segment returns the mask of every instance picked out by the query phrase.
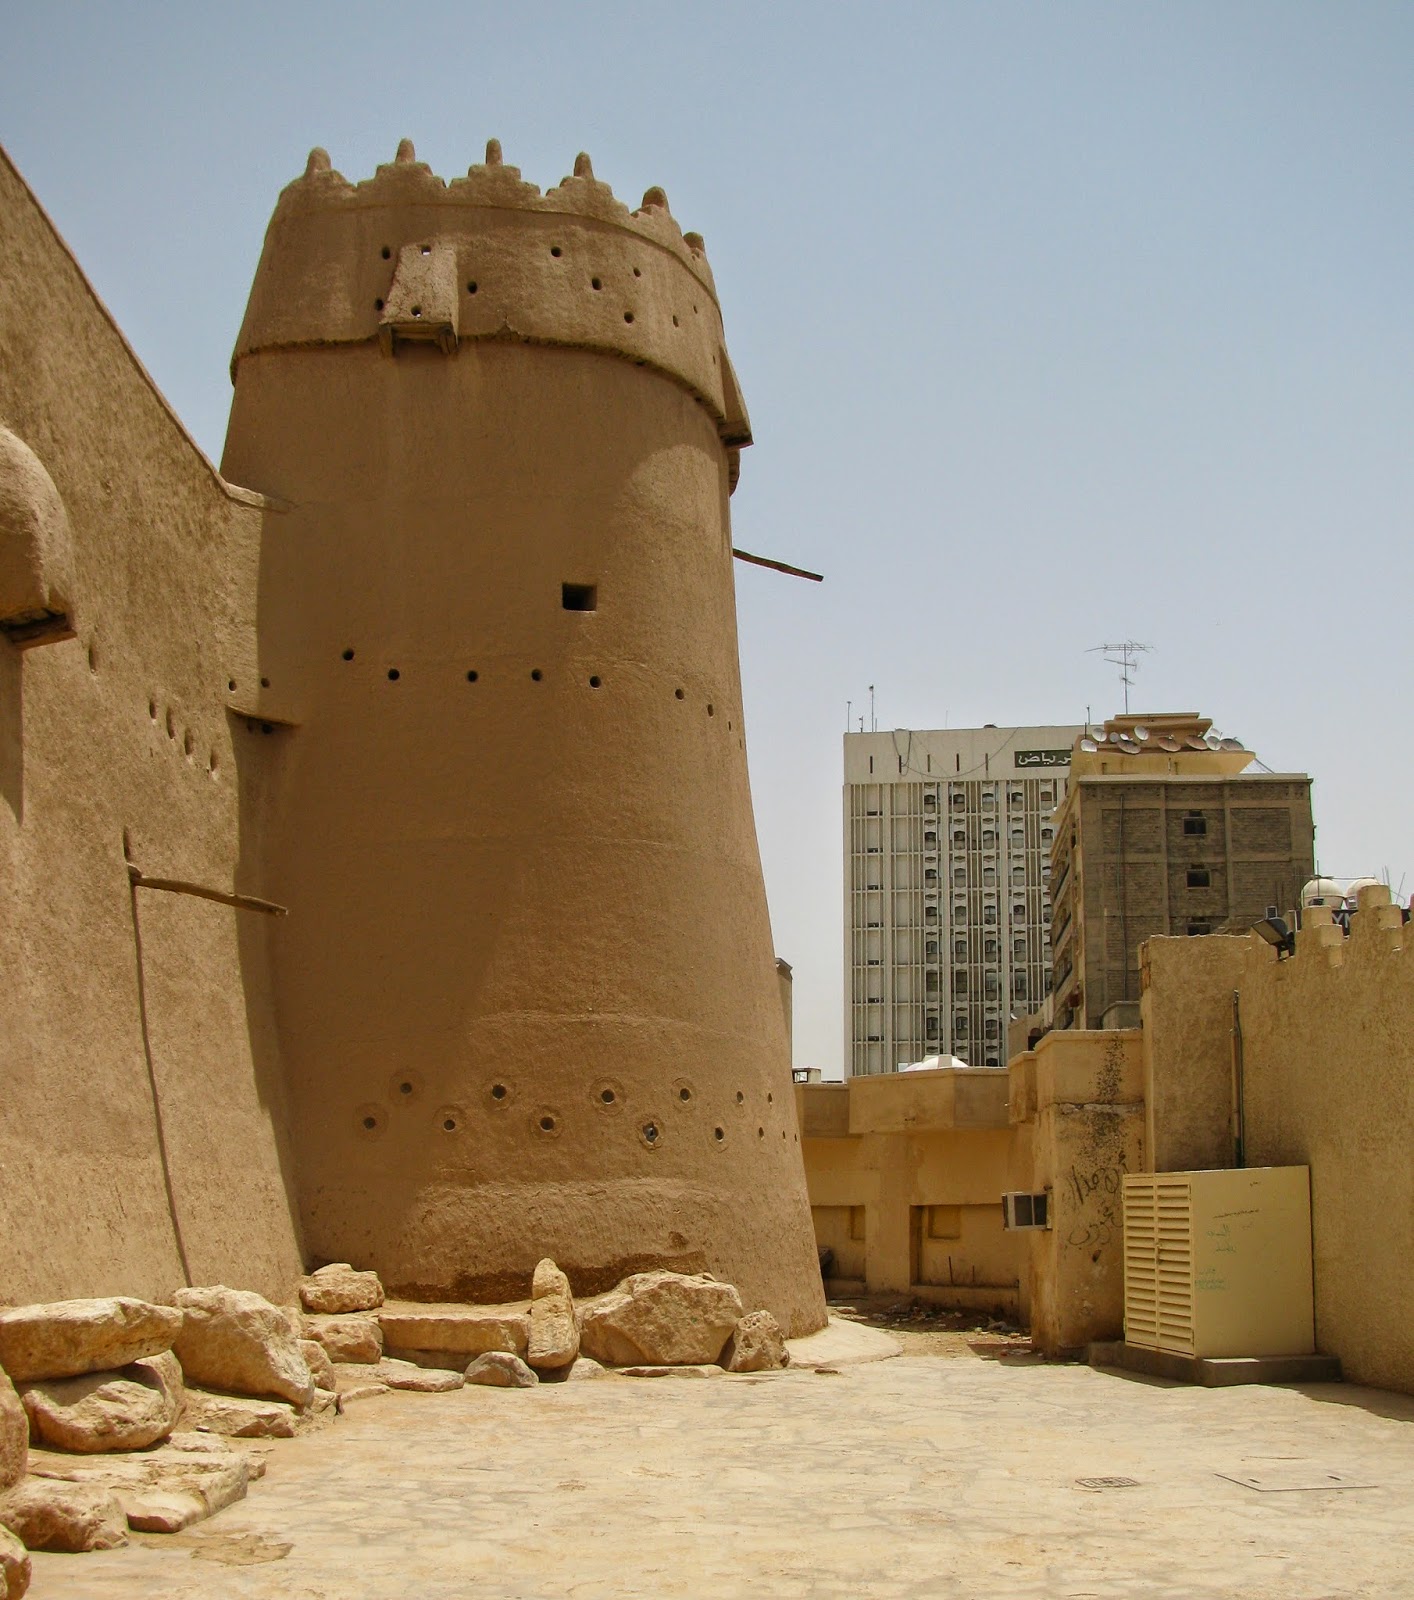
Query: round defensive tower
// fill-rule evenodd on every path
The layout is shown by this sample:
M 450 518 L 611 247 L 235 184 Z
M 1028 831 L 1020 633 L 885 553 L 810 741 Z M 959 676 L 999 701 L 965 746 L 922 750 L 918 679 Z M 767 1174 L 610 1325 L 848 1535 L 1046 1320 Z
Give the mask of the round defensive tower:
M 543 195 L 488 146 L 487 161 L 446 183 L 404 144 L 370 181 L 348 183 L 318 150 L 275 208 L 237 348 L 224 475 L 279 500 L 263 535 L 258 607 L 259 683 L 231 683 L 231 709 L 265 731 L 271 788 L 249 806 L 250 854 L 291 914 L 270 931 L 280 1049 L 288 1082 L 307 1252 L 377 1267 L 392 1291 L 425 1300 L 521 1297 L 537 1259 L 553 1255 L 584 1293 L 651 1265 L 714 1272 L 797 1335 L 825 1321 L 748 780 L 738 663 L 728 498 L 749 432 L 700 238 L 681 233 L 658 189 L 631 213 L 579 158 L 574 175 Z

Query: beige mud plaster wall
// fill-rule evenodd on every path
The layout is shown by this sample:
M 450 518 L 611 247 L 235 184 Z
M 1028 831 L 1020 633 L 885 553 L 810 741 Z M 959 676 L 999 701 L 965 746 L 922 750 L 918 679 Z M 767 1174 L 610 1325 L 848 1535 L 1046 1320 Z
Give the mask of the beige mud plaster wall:
M 747 781 L 727 495 L 735 459 L 721 323 L 704 264 L 657 203 L 635 218 L 585 175 L 543 200 L 509 168 L 489 164 L 447 185 L 407 155 L 357 189 L 318 166 L 284 193 L 271 226 L 240 344 L 225 471 L 291 505 L 263 542 L 258 617 L 262 714 L 283 726 L 268 860 L 292 915 L 273 932 L 278 1024 L 292 1089 L 303 1220 L 312 1254 L 376 1266 L 392 1289 L 424 1299 L 523 1295 L 537 1259 L 552 1254 L 583 1293 L 653 1264 L 713 1271 L 800 1334 L 825 1317 L 791 1097 L 788 1045 Z M 457 264 L 438 342 L 415 340 L 406 274 L 420 260 Z M 593 610 L 563 605 L 564 584 L 593 587 Z
M 1093 1340 L 1119 1337 L 1123 1319 L 1123 1270 L 1121 1180 L 1124 1173 L 1143 1170 L 1142 1050 L 1138 1030 L 1068 1031 L 1050 1033 L 1011 1066 L 1013 1114 L 1023 1118 L 1012 1134 L 1023 1141 L 1029 1124 L 1031 1189 L 1049 1193 L 1050 1228 L 1029 1234 L 1030 1266 L 1029 1309 L 1033 1341 L 1050 1352 L 1077 1349 Z M 1034 1069 L 1034 1111 L 1030 1115 L 1030 1076 Z
M 0 1139 L 6 1225 L 0 1232 L 0 1293 L 13 1302 L 116 1292 L 163 1297 L 184 1281 L 157 1135 L 152 1083 L 160 1106 L 172 1200 L 192 1276 L 286 1294 L 301 1266 L 291 1214 L 260 935 L 223 906 L 140 891 L 141 964 L 123 850 L 126 829 L 135 861 L 148 873 L 267 893 L 271 884 L 241 881 L 236 866 L 242 806 L 259 791 L 259 771 L 243 771 L 236 742 L 249 736 L 226 714 L 227 682 L 253 674 L 254 557 L 260 514 L 250 497 L 228 492 L 166 408 L 17 173 L 0 156 L 0 211 L 6 244 L 0 272 L 0 422 L 39 455 L 64 500 L 72 532 L 74 639 L 21 651 L 0 640 L 0 1021 L 5 1103 Z M 145 982 L 149 1077 L 138 972 Z
M 1157 937 L 1149 939 L 1140 950 L 1145 1116 L 1145 1155 L 1147 1171 L 1185 1171 L 1229 1167 L 1234 1159 L 1232 1128 L 1233 993 L 1240 987 L 1250 951 L 1251 938 L 1213 935 L 1201 938 Z
M 1328 911 L 1306 911 L 1294 958 L 1279 962 L 1269 946 L 1249 937 L 1235 986 L 1240 990 L 1244 1049 L 1247 1164 L 1310 1166 L 1317 1347 L 1339 1357 L 1348 1380 L 1414 1392 L 1414 1165 L 1409 1156 L 1414 1130 L 1414 942 L 1384 890 L 1365 890 L 1348 939 L 1327 923 Z M 1203 991 L 1214 975 L 1187 952 L 1176 952 L 1150 974 L 1157 1007 L 1178 1007 L 1169 995 Z
M 870 1292 L 920 1292 L 940 1304 L 1016 1309 L 1022 1242 L 1002 1229 L 1001 1195 L 1006 1184 L 1010 1140 L 1006 1126 L 1005 1077 L 993 1069 L 916 1073 L 852 1079 L 846 1086 L 797 1086 L 796 1095 L 803 1127 L 806 1171 L 818 1245 L 835 1251 L 837 1278 L 863 1279 Z

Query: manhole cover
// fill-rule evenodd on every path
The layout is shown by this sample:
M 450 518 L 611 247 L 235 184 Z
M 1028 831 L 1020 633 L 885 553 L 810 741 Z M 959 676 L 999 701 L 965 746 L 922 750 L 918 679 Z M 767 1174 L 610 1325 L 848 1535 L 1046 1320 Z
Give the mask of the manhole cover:
M 1307 1465 L 1294 1468 L 1269 1470 L 1253 1473 L 1217 1473 L 1219 1477 L 1259 1492 L 1330 1491 L 1373 1488 L 1377 1486 L 1342 1473 L 1329 1472 Z
M 1101 1490 L 1132 1487 L 1139 1486 L 1139 1480 L 1125 1476 L 1101 1476 L 1097 1477 L 1082 1477 L 1075 1480 L 1076 1486 L 1092 1490 Z

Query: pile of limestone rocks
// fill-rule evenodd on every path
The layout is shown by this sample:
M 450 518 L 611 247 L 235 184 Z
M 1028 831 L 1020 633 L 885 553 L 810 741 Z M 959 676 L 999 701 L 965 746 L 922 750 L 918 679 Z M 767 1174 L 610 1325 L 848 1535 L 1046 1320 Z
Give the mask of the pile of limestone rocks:
M 22 1596 L 29 1582 L 28 1549 L 79 1551 L 112 1548 L 127 1542 L 128 1528 L 175 1533 L 245 1495 L 248 1483 L 264 1473 L 264 1460 L 228 1440 L 295 1431 L 295 1425 L 336 1407 L 336 1395 L 318 1386 L 290 1313 L 255 1294 L 218 1286 L 181 1290 L 170 1307 L 127 1297 L 76 1300 L 0 1310 L 0 1598 Z
M 28 1549 L 75 1551 L 111 1548 L 127 1542 L 127 1529 L 175 1533 L 241 1497 L 266 1465 L 253 1441 L 287 1437 L 331 1419 L 349 1403 L 396 1389 L 439 1393 L 472 1384 L 522 1388 L 602 1376 L 611 1368 L 632 1375 L 761 1372 L 789 1362 L 780 1328 L 768 1312 L 745 1313 L 736 1289 L 707 1275 L 652 1271 L 627 1277 L 610 1293 L 576 1302 L 565 1274 L 548 1258 L 535 1268 L 529 1301 L 501 1306 L 387 1304 L 378 1275 L 335 1262 L 300 1280 L 300 1307 L 278 1307 L 256 1293 L 219 1286 L 180 1289 L 168 1306 L 120 1296 L 0 1309 L 0 1600 L 17 1600 L 29 1585 Z
M 376 1318 L 388 1354 L 370 1376 L 385 1376 L 389 1367 L 460 1371 L 464 1382 L 515 1388 L 598 1377 L 611 1367 L 632 1377 L 671 1374 L 705 1376 L 712 1372 L 756 1372 L 784 1368 L 789 1360 L 780 1328 L 768 1311 L 745 1313 L 737 1289 L 704 1273 L 689 1275 L 660 1270 L 631 1275 L 609 1293 L 576 1302 L 565 1274 L 548 1258 L 535 1268 L 530 1302 L 501 1305 L 385 1305 Z

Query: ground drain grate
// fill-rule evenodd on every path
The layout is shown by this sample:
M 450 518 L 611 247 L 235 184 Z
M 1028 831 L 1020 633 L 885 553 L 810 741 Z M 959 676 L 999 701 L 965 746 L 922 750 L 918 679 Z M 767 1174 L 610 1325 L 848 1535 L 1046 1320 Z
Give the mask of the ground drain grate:
M 1329 1472 L 1308 1466 L 1289 1469 L 1280 1469 L 1248 1474 L 1218 1473 L 1219 1477 L 1244 1487 L 1266 1493 L 1277 1492 L 1328 1491 L 1376 1488 L 1377 1485 L 1355 1479 L 1346 1474 Z
M 1101 1476 L 1097 1477 L 1082 1477 L 1075 1480 L 1075 1486 L 1090 1490 L 1101 1490 L 1134 1487 L 1139 1486 L 1139 1480 L 1124 1476 Z

